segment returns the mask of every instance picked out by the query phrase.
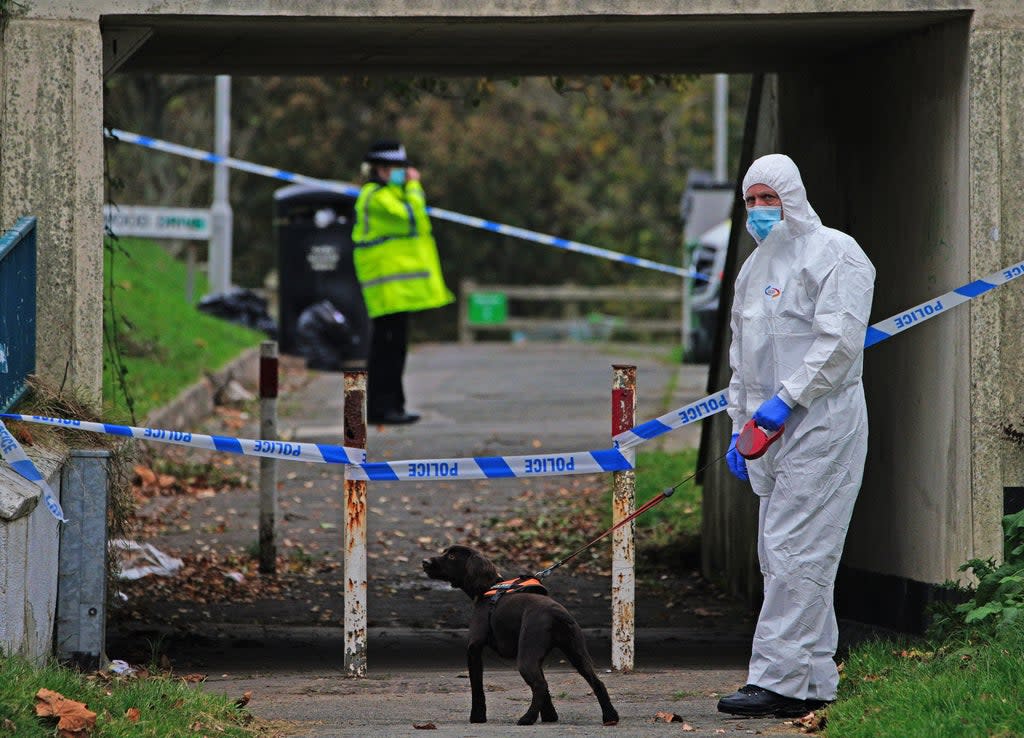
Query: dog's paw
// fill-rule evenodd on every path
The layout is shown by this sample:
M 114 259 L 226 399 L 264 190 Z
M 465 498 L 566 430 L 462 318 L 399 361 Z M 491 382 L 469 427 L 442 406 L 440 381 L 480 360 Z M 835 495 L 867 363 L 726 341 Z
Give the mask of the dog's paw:
M 480 712 L 472 712 L 470 716 L 470 723 L 486 723 L 487 721 L 486 713 Z
M 556 710 L 552 706 L 548 709 L 542 709 L 541 714 L 541 718 L 542 722 L 558 722 L 558 715 Z
M 610 714 L 604 715 L 602 718 L 604 726 L 614 726 L 618 725 L 619 721 L 619 716 L 617 712 L 614 711 Z

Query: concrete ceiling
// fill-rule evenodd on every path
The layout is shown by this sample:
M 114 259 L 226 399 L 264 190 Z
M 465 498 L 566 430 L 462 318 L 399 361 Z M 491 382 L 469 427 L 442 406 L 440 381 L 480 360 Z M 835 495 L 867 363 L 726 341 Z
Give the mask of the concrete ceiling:
M 105 42 L 123 38 L 119 71 L 210 74 L 309 74 L 454 75 L 458 76 L 646 72 L 736 72 L 775 71 L 817 63 L 963 16 L 963 12 L 930 12 L 912 13 L 842 13 L 789 15 L 591 16 L 528 18 L 462 18 L 266 17 L 157 15 L 103 16 Z M 129 55 L 125 51 L 131 38 L 138 47 Z

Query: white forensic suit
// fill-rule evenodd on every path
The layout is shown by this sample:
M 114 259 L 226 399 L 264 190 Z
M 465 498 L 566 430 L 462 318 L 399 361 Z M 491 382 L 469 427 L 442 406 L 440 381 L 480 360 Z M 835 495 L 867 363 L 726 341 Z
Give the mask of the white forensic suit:
M 839 678 L 833 658 L 839 638 L 833 606 L 833 586 L 852 511 L 862 479 L 868 431 L 862 380 L 863 347 L 873 295 L 875 268 L 852 237 L 823 225 L 809 203 L 797 167 L 788 156 L 773 154 L 756 160 L 743 180 L 743 193 L 759 182 L 775 190 L 782 200 L 782 220 L 776 224 L 741 267 L 736 282 L 731 318 L 729 413 L 736 434 L 762 404 L 776 394 L 793 408 L 782 436 L 762 458 L 746 462 L 751 484 L 759 498 L 758 555 L 764 579 L 764 600 L 753 641 L 747 682 L 793 699 L 834 700 Z

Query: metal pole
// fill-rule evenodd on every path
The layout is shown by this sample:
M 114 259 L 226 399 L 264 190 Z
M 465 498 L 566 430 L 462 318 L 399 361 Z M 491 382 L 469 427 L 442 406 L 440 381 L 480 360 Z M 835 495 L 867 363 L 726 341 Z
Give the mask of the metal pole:
M 716 183 L 726 182 L 727 149 L 728 75 L 724 74 L 715 74 L 714 113 L 714 177 Z
M 186 248 L 186 286 L 185 291 L 186 303 L 190 306 L 194 304 L 195 288 L 196 256 L 196 245 L 190 241 Z
M 344 556 L 343 561 L 345 580 L 344 607 L 344 634 L 345 638 L 344 667 L 347 677 L 363 677 L 366 673 L 367 621 L 367 526 L 366 481 L 345 478 L 344 484 L 345 513 L 344 530 Z M 367 371 L 345 371 L 344 376 L 344 446 L 366 449 L 366 401 Z
M 259 572 L 269 574 L 276 573 L 276 539 L 275 530 L 278 506 L 277 491 L 277 459 L 262 457 L 260 463 Z M 279 370 L 278 353 L 278 345 L 276 341 L 265 341 L 261 343 L 259 384 L 261 421 L 260 426 L 260 438 L 267 440 L 277 440 L 277 405 Z
M 611 663 L 614 671 L 631 672 L 634 666 L 635 606 L 635 521 L 630 521 L 612 534 L 612 650 Z M 612 398 L 612 436 L 635 426 L 635 411 L 636 365 L 612 365 L 613 373 Z M 613 472 L 613 525 L 625 520 L 635 509 L 635 472 L 631 470 Z
M 220 294 L 227 292 L 231 285 L 231 271 L 233 216 L 229 200 L 228 178 L 230 169 L 226 163 L 221 162 L 214 165 L 213 203 L 211 209 L 211 235 L 208 260 L 209 282 L 211 293 Z M 216 78 L 215 118 L 215 154 L 225 158 L 229 156 L 230 134 L 230 104 L 231 76 L 219 74 Z
M 61 502 L 69 521 L 62 529 L 58 560 L 58 586 L 55 630 L 56 654 L 59 661 L 72 663 L 81 669 L 94 670 L 106 665 L 105 643 L 107 586 L 107 527 L 109 484 L 109 451 L 79 449 L 71 452 L 70 462 L 62 469 L 61 486 Z

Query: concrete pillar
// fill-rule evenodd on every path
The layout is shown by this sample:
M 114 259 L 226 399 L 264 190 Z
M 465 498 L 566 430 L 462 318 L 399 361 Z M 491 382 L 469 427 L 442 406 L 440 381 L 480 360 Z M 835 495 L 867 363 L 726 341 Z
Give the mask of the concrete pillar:
M 102 354 L 103 236 L 102 41 L 98 22 L 10 19 L 0 43 L 0 128 L 0 223 L 11 225 L 21 215 L 34 214 L 38 219 L 38 268 L 37 371 L 43 378 L 75 388 L 98 399 L 101 392 Z
M 1006 265 L 1020 259 L 1024 249 L 1024 205 L 1020 197 L 1020 176 L 1024 169 L 1024 45 L 1024 28 L 1001 32 L 1001 114 L 1002 126 L 999 134 L 1002 142 L 1000 170 L 1001 174 L 1001 220 L 998 242 L 1002 255 L 999 264 Z M 1024 427 L 1024 377 L 1020 371 L 1024 348 L 1024 284 L 1013 289 L 1003 289 L 1000 297 L 1001 323 L 1000 353 L 1002 360 L 1003 420 L 1011 422 L 1018 428 Z M 1003 441 L 1001 449 L 1003 457 L 1003 487 L 1024 487 L 1024 451 Z
M 1002 531 L 999 522 L 1002 512 L 1001 441 L 996 420 L 1001 415 L 1000 328 L 1000 295 L 993 295 L 993 299 L 978 299 L 970 305 L 970 408 L 962 420 L 969 422 L 971 431 L 971 508 L 973 542 L 971 555 L 979 558 L 1002 557 Z M 969 37 L 970 104 L 969 225 L 971 273 L 980 276 L 998 270 L 1002 257 L 1000 244 L 1003 219 L 1000 175 L 1001 159 L 1002 72 L 1000 31 L 975 31 Z M 1011 190 L 1019 190 L 1019 183 L 1011 183 Z

